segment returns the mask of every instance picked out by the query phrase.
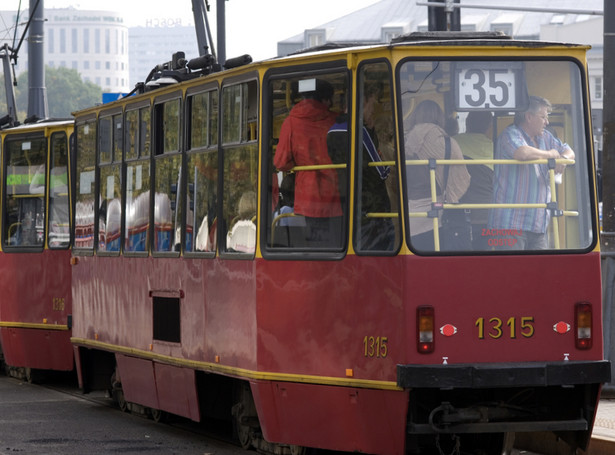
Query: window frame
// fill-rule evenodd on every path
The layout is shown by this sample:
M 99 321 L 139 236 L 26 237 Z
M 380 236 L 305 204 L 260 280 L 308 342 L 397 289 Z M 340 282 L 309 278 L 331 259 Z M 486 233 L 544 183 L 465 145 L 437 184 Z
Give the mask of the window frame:
M 337 74 L 343 75 L 347 84 L 346 110 L 352 112 L 354 81 L 353 69 L 349 69 L 347 59 L 337 59 L 328 61 L 270 69 L 265 72 L 262 85 L 263 89 L 267 91 L 263 96 L 262 111 L 261 160 L 261 182 L 260 186 L 261 198 L 261 207 L 268 207 L 272 204 L 269 193 L 269 185 L 271 181 L 270 170 L 274 169 L 273 156 L 270 152 L 273 145 L 272 133 L 273 129 L 273 100 L 269 92 L 273 81 L 281 79 L 318 77 L 326 75 Z M 341 260 L 347 255 L 349 246 L 349 224 L 351 209 L 350 201 L 348 200 L 345 207 L 342 221 L 343 229 L 343 245 L 339 250 L 298 248 L 291 248 L 285 249 L 268 246 L 269 242 L 267 237 L 270 233 L 270 217 L 261 213 L 258 237 L 262 256 L 270 260 Z M 352 157 L 348 154 L 347 161 L 347 172 L 350 179 L 354 162 Z M 350 199 L 350 183 L 346 187 L 347 199 Z

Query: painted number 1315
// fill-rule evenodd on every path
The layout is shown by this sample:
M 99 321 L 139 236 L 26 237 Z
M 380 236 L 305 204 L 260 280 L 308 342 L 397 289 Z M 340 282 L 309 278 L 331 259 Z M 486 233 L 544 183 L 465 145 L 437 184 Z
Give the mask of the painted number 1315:
M 365 357 L 378 357 L 383 358 L 387 357 L 388 351 L 387 343 L 389 338 L 383 337 L 365 336 L 363 341 L 364 347 L 364 353 Z
M 516 339 L 518 334 L 526 338 L 532 337 L 534 334 L 534 317 L 521 317 L 519 318 L 511 317 L 506 320 L 495 318 L 486 319 L 481 317 L 476 320 L 475 325 L 478 330 L 478 339 L 484 339 L 486 335 L 494 339 L 499 339 L 507 335 L 512 339 Z

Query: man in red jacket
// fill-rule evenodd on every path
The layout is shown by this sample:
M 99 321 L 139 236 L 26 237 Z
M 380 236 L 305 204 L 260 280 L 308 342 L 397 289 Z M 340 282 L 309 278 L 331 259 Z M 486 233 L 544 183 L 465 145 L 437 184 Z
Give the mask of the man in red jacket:
M 312 83 L 312 90 L 303 93 L 303 99 L 293 107 L 290 113 L 281 126 L 279 141 L 274 158 L 274 164 L 277 169 L 287 172 L 295 166 L 332 165 L 327 146 L 327 132 L 335 122 L 336 114 L 328 109 L 332 106 L 333 86 L 324 80 L 307 80 L 299 83 Z M 337 171 L 332 169 L 298 171 L 296 175 L 294 208 L 295 214 L 305 216 L 309 239 L 323 246 L 339 246 L 342 222 L 342 210 L 339 192 Z

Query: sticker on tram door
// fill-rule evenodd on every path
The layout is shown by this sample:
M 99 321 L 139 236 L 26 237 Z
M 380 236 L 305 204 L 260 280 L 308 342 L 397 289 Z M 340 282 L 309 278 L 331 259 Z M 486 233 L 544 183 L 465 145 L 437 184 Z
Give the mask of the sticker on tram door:
M 440 333 L 445 336 L 449 337 L 454 335 L 456 334 L 458 329 L 454 325 L 450 324 L 446 324 L 440 328 Z

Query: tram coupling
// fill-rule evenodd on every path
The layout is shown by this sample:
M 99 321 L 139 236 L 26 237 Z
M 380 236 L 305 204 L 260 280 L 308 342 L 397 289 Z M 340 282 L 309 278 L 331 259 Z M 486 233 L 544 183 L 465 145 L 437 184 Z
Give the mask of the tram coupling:
M 429 424 L 435 433 L 448 433 L 452 431 L 454 427 L 461 425 L 480 424 L 486 424 L 496 422 L 509 421 L 516 418 L 523 417 L 527 417 L 529 411 L 525 411 L 520 408 L 503 407 L 497 404 L 467 407 L 468 408 L 456 408 L 449 402 L 442 402 L 442 404 L 431 411 L 429 418 Z M 459 431 L 458 427 L 455 431 Z

